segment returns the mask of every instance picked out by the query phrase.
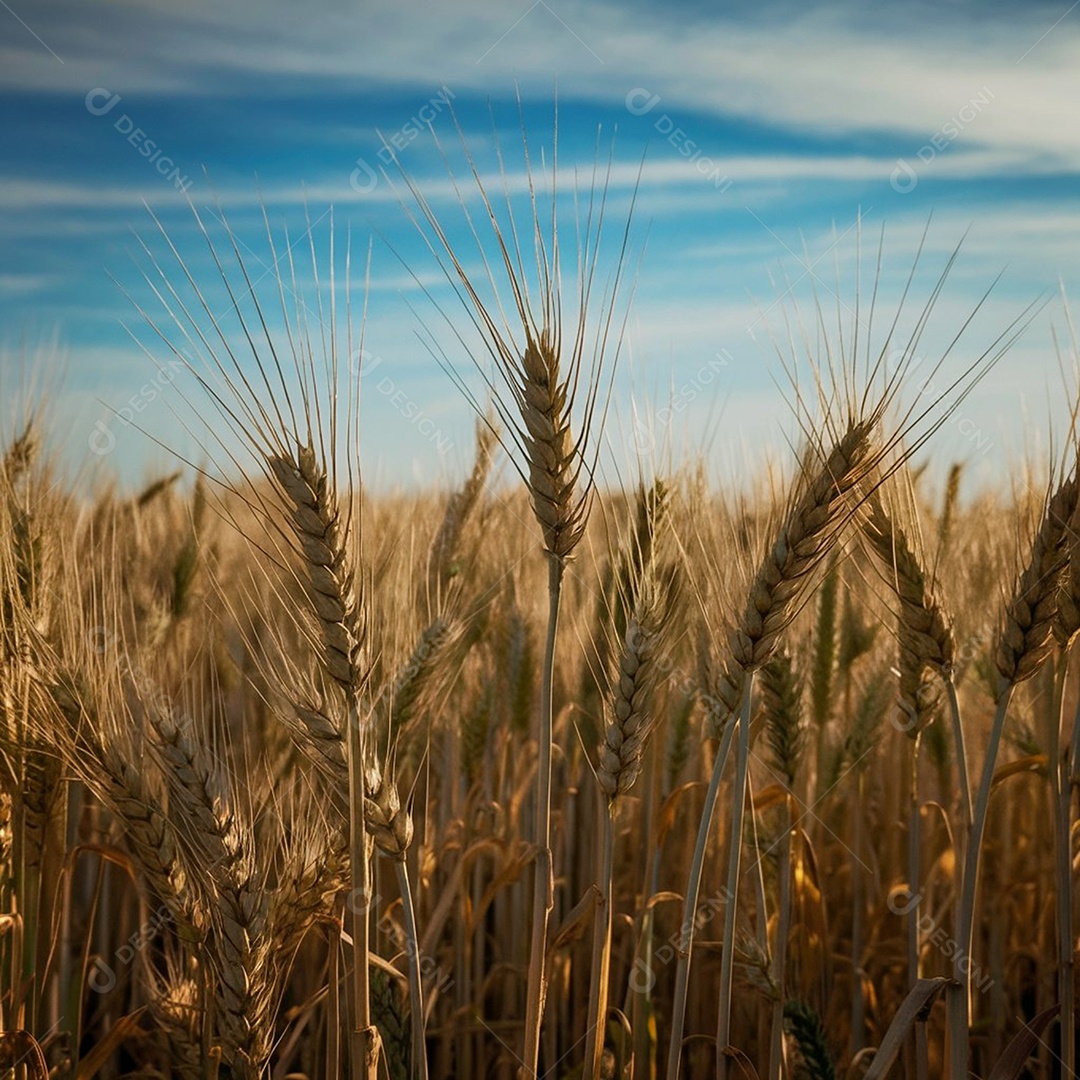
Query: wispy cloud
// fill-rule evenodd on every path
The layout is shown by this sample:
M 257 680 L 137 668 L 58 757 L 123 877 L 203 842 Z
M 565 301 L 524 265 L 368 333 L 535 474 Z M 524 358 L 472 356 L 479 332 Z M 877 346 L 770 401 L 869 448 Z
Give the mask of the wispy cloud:
M 124 401 L 137 390 L 143 363 L 118 325 L 132 311 L 106 270 L 140 291 L 138 242 L 155 231 L 142 202 L 152 206 L 210 290 L 214 271 L 186 200 L 211 223 L 219 209 L 258 252 L 264 212 L 295 239 L 332 204 L 340 226 L 352 226 L 356 256 L 377 236 L 368 330 L 370 345 L 411 380 L 413 394 L 468 439 L 468 409 L 455 411 L 441 374 L 416 340 L 416 318 L 396 292 L 426 311 L 415 280 L 386 250 L 385 241 L 441 302 L 448 290 L 399 205 L 412 200 L 393 167 L 378 176 L 380 135 L 399 138 L 401 163 L 439 213 L 465 236 L 467 264 L 483 271 L 444 161 L 424 128 L 424 104 L 445 87 L 454 109 L 440 109 L 434 125 L 472 214 L 478 198 L 454 128 L 459 123 L 490 191 L 526 202 L 520 124 L 530 132 L 534 175 L 543 175 L 557 93 L 562 176 L 587 191 L 598 156 L 603 171 L 611 131 L 618 129 L 608 191 L 608 219 L 623 221 L 632 201 L 648 249 L 638 268 L 623 390 L 659 395 L 687 382 L 723 346 L 738 361 L 694 401 L 694 424 L 714 424 L 719 400 L 749 401 L 769 378 L 769 325 L 809 289 L 833 305 L 836 270 L 851 273 L 853 245 L 831 245 L 863 215 L 865 257 L 886 223 L 885 292 L 889 297 L 933 210 L 925 256 L 933 264 L 974 224 L 939 314 L 945 324 L 963 318 L 1004 263 L 1010 272 L 981 317 L 1001 326 L 1031 297 L 1062 283 L 1080 290 L 1080 253 L 1072 239 L 1080 228 L 1080 128 L 1072 116 L 1080 96 L 1080 11 L 1062 3 L 860 4 L 851 0 L 807 7 L 780 0 L 712 7 L 686 1 L 675 8 L 600 0 L 523 0 L 503 9 L 475 0 L 433 8 L 413 0 L 382 0 L 310 11 L 285 0 L 163 5 L 156 0 L 38 0 L 34 2 L 0 6 L 0 78 L 7 151 L 0 173 L 0 322 L 10 339 L 25 327 L 60 326 L 71 347 L 73 393 Z M 1053 362 L 1046 320 L 1001 366 L 993 386 L 1024 392 L 1023 365 Z M 193 184 L 181 192 L 141 152 L 149 138 Z M 765 422 L 756 404 L 726 416 L 725 431 Z M 393 417 L 376 417 L 369 430 L 391 435 Z M 120 96 L 107 115 L 87 108 L 90 91 L 96 106 Z M 565 207 L 571 210 L 575 184 L 565 182 Z M 315 241 L 324 254 L 326 218 Z

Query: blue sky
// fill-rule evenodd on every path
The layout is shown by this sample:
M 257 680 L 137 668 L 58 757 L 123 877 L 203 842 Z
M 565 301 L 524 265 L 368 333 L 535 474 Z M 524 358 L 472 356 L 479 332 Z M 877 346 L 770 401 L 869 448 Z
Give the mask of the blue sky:
M 353 300 L 359 313 L 368 243 L 372 252 L 365 349 L 379 361 L 364 386 L 361 445 L 368 479 L 381 485 L 436 482 L 460 474 L 470 455 L 472 418 L 464 399 L 421 342 L 426 327 L 466 375 L 469 361 L 433 306 L 453 300 L 401 203 L 409 194 L 378 172 L 383 138 L 398 145 L 398 160 L 463 244 L 462 215 L 429 122 L 455 172 L 464 168 L 459 127 L 484 177 L 498 190 L 496 147 L 501 147 L 520 211 L 523 126 L 539 174 L 550 159 L 555 96 L 558 100 L 560 212 L 569 223 L 575 182 L 583 198 L 597 158 L 613 153 L 606 238 L 613 253 L 634 192 L 630 308 L 609 426 L 613 462 L 665 445 L 676 458 L 703 453 L 719 476 L 735 476 L 761 445 L 779 446 L 792 428 L 771 338 L 786 334 L 785 317 L 811 317 L 815 298 L 850 329 L 855 310 L 857 237 L 861 228 L 863 323 L 882 229 L 885 235 L 877 327 L 885 327 L 931 214 L 909 322 L 961 236 L 965 242 L 920 349 L 929 368 L 1000 271 L 1005 273 L 952 355 L 958 367 L 980 355 L 1035 297 L 1051 300 L 935 441 L 937 462 L 963 458 L 990 480 L 1047 440 L 1048 426 L 1065 412 L 1055 337 L 1068 365 L 1068 323 L 1060 295 L 1080 292 L 1080 8 L 1063 3 L 652 5 L 552 0 L 511 4 L 330 3 L 306 7 L 274 0 L 168 5 L 137 0 L 80 4 L 0 0 L 0 364 L 8 398 L 35 373 L 63 370 L 50 381 L 58 437 L 73 468 L 86 460 L 135 483 L 170 463 L 154 439 L 199 458 L 181 380 L 163 380 L 127 328 L 165 362 L 135 305 L 158 315 L 139 238 L 165 266 L 170 253 L 145 204 L 150 206 L 217 311 L 229 311 L 187 198 L 211 230 L 229 220 L 261 296 L 274 301 L 264 209 L 281 256 L 291 243 L 298 280 L 310 280 L 311 245 L 326 271 L 332 205 L 340 287 L 346 235 L 352 240 Z

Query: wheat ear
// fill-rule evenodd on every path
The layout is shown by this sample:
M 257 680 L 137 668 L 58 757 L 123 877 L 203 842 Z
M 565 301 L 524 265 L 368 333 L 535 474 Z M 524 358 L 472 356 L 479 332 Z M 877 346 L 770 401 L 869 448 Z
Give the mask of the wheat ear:
M 217 1021 L 224 1041 L 224 1059 L 238 1076 L 258 1078 L 267 1064 L 273 1040 L 273 991 L 266 968 L 271 946 L 265 935 L 266 892 L 256 878 L 250 826 L 243 825 L 229 809 L 229 797 L 205 748 L 183 730 L 169 713 L 151 707 L 147 713 L 172 797 L 177 801 L 176 811 L 185 824 L 182 837 L 205 881 L 214 932 L 208 952 L 216 975 L 216 997 L 220 1005 Z
M 1037 672 L 1053 648 L 1053 629 L 1057 616 L 1060 585 L 1067 561 L 1069 526 L 1077 509 L 1077 479 L 1075 468 L 1046 501 L 1042 518 L 1032 543 L 1029 558 L 1005 607 L 994 656 L 1000 680 L 999 696 L 990 734 L 965 857 L 957 919 L 957 940 L 968 957 L 974 945 L 976 895 L 981 849 L 996 764 L 1008 708 L 1014 688 Z M 969 1065 L 970 971 L 963 971 L 957 986 L 951 988 L 947 999 L 951 1075 L 965 1075 Z
M 905 533 L 886 511 L 879 494 L 874 493 L 867 502 L 867 518 L 862 529 L 872 549 L 884 568 L 899 602 L 899 642 L 902 679 L 900 689 L 902 702 L 914 717 L 919 711 L 919 694 L 923 671 L 928 668 L 947 680 L 951 677 L 955 648 L 951 626 L 922 566 Z
M 710 690 L 715 703 L 709 714 L 712 735 L 729 733 L 732 714 L 742 706 L 738 724 L 738 742 L 727 888 L 732 895 L 737 887 L 741 854 L 741 835 L 749 754 L 749 723 L 753 672 L 773 656 L 788 625 L 800 608 L 814 573 L 836 543 L 839 528 L 852 511 L 851 495 L 866 474 L 873 458 L 871 437 L 874 421 L 852 421 L 826 455 L 819 450 L 802 467 L 801 480 L 752 584 L 742 618 L 729 637 L 729 662 Z M 668 1080 L 678 1080 L 694 924 L 705 853 L 726 754 L 717 754 L 700 822 L 697 843 L 685 895 L 683 925 L 689 930 L 680 943 L 667 1070 Z M 725 909 L 724 948 L 722 956 L 718 1030 L 721 1068 L 725 1069 L 734 958 L 735 900 L 731 894 Z
M 640 566 L 632 579 L 637 605 L 628 620 L 616 676 L 610 691 L 610 703 L 603 741 L 599 749 L 596 773 L 604 804 L 600 814 L 601 854 L 598 875 L 600 893 L 594 924 L 593 952 L 586 1034 L 585 1075 L 600 1076 L 608 1007 L 613 905 L 614 818 L 617 800 L 632 787 L 640 772 L 647 741 L 658 720 L 650 699 L 654 688 L 657 651 L 661 644 L 676 600 L 675 574 L 650 566 Z
M 429 550 L 427 579 L 429 592 L 441 598 L 458 572 L 457 563 L 466 529 L 479 504 L 491 466 L 493 454 L 498 438 L 497 421 L 486 419 L 477 420 L 475 443 L 476 447 L 473 466 L 463 485 L 448 501 L 442 521 Z
M 1058 618 L 1060 588 L 1069 557 L 1069 528 L 1077 509 L 1078 479 L 1073 476 L 1061 483 L 1047 504 L 1042 521 L 1033 542 L 1030 559 L 1020 576 L 1013 594 L 1006 606 L 995 652 L 995 663 L 1003 684 L 1015 685 L 1033 676 L 1054 648 L 1053 630 Z
M 849 497 L 868 471 L 865 467 L 871 452 L 872 422 L 857 422 L 850 425 L 825 458 L 804 464 L 805 481 L 775 534 L 775 538 L 752 583 L 742 618 L 729 636 L 729 664 L 710 689 L 720 708 L 712 711 L 713 735 L 740 708 L 746 675 L 767 663 L 779 646 L 783 632 L 800 609 L 812 575 L 835 543 L 838 527 L 853 510 Z
M 300 447 L 294 457 L 272 456 L 267 463 L 291 506 L 292 526 L 303 555 L 314 608 L 320 624 L 325 670 L 337 682 L 349 702 L 355 701 L 364 683 L 365 673 L 363 661 L 364 633 L 350 559 L 344 541 L 340 510 L 325 469 L 319 462 L 311 445 Z
M 205 933 L 205 917 L 193 894 L 193 886 L 181 860 L 181 840 L 159 801 L 151 794 L 135 753 L 124 752 L 123 739 L 102 728 L 100 719 L 71 678 L 59 677 L 49 687 L 51 698 L 65 719 L 55 725 L 59 746 L 74 774 L 110 808 L 124 824 L 126 845 L 151 890 L 166 904 L 182 935 L 195 942 Z
M 648 708 L 647 698 L 652 682 L 653 650 L 653 635 L 633 616 L 629 622 L 619 662 L 619 672 L 613 689 L 611 711 L 598 757 L 597 779 L 603 793 L 612 800 L 632 787 L 640 772 L 645 743 L 655 723 L 655 716 Z
M 514 464 L 527 488 L 549 562 L 547 634 L 537 735 L 538 757 L 534 845 L 536 850 L 526 996 L 526 1011 L 520 1074 L 526 1080 L 537 1077 L 540 1037 L 547 991 L 547 932 L 555 885 L 551 847 L 553 675 L 563 573 L 585 530 L 593 490 L 596 440 L 604 417 L 600 399 L 628 234 L 624 232 L 614 279 L 606 286 L 600 319 L 592 329 L 589 308 L 604 214 L 603 190 L 597 207 L 596 175 L 584 229 L 579 232 L 578 312 L 564 341 L 556 194 L 553 188 L 550 226 L 541 216 L 534 174 L 528 169 L 539 298 L 534 304 L 522 261 L 517 228 L 512 219 L 505 233 L 481 177 L 466 148 L 466 154 L 492 233 L 498 263 L 510 293 L 515 326 L 512 330 L 500 301 L 490 262 L 483 260 L 494 301 L 485 303 L 428 203 L 411 180 L 405 178 L 427 227 L 417 224 L 478 332 L 496 368 L 494 378 L 481 367 L 504 433 L 502 441 L 515 451 Z M 576 431 L 573 416 L 579 391 L 583 399 Z M 477 400 L 458 376 L 457 381 L 481 415 Z
M 352 895 L 362 897 L 362 908 L 354 913 L 353 938 L 355 958 L 353 971 L 356 1017 L 353 1039 L 354 1074 L 376 1080 L 380 1055 L 380 1036 L 370 1019 L 369 949 L 366 906 L 370 891 L 367 812 L 363 772 L 368 740 L 363 728 L 361 698 L 367 679 L 365 630 L 355 589 L 356 583 L 337 499 L 324 465 L 309 442 L 292 456 L 281 454 L 268 456 L 268 467 L 291 506 L 292 527 L 304 560 L 313 606 L 320 625 L 324 670 L 339 688 L 345 709 L 344 760 L 349 821 Z M 316 726 L 320 750 L 331 759 L 333 732 L 327 731 L 321 714 L 297 711 L 302 721 L 321 720 Z

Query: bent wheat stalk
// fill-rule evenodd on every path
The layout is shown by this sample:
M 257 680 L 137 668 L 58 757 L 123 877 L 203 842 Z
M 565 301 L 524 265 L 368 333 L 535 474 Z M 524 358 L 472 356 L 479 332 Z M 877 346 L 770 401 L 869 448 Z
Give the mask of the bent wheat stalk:
M 363 898 L 359 910 L 353 910 L 354 968 L 353 972 L 356 1013 L 354 1033 L 354 1071 L 361 1066 L 365 1075 L 374 1080 L 379 1061 L 379 1033 L 370 1020 L 369 951 L 367 902 L 371 892 L 366 798 L 363 770 L 367 749 L 360 700 L 367 678 L 363 660 L 364 634 L 360 611 L 353 589 L 354 576 L 345 547 L 341 516 L 325 470 L 310 443 L 291 455 L 274 455 L 268 459 L 269 470 L 292 505 L 292 524 L 304 558 L 312 597 L 323 636 L 323 659 L 327 674 L 340 689 L 346 708 L 345 752 L 350 838 L 351 896 Z
M 741 834 L 748 770 L 753 673 L 775 654 L 787 625 L 801 607 L 813 573 L 836 544 L 839 526 L 850 511 L 848 496 L 878 456 L 871 453 L 871 434 L 875 421 L 852 421 L 834 447 L 815 462 L 813 453 L 804 463 L 801 478 L 769 551 L 751 585 L 743 617 L 730 637 L 730 660 L 714 692 L 721 711 L 712 718 L 715 729 L 722 724 L 725 743 L 738 731 L 736 771 L 732 794 L 732 814 L 718 1019 L 718 1073 L 724 1076 L 729 1035 L 737 889 L 741 859 Z M 715 759 L 684 902 L 683 927 L 687 930 L 681 941 L 667 1070 L 668 1080 L 678 1080 L 695 914 L 705 853 L 726 754 L 721 751 Z M 740 709 L 736 720 L 729 719 Z
M 963 731 L 960 723 L 953 669 L 955 645 L 950 624 L 936 595 L 935 582 L 928 577 L 917 551 L 917 518 L 911 541 L 890 507 L 888 511 L 878 491 L 869 498 L 863 532 L 882 569 L 882 573 L 899 602 L 897 639 L 899 647 L 899 706 L 904 715 L 899 724 L 910 739 L 909 773 L 908 878 L 914 899 L 907 916 L 909 985 L 913 987 L 920 977 L 919 946 L 920 907 L 918 886 L 921 821 L 918 762 L 923 728 L 934 703 L 926 700 L 923 673 L 929 667 L 944 683 L 950 704 L 961 798 L 962 824 L 953 831 L 958 838 L 956 857 L 958 863 L 963 860 L 967 833 L 971 826 L 971 803 Z M 926 1037 L 922 1024 L 915 1031 L 918 1041 Z M 920 1051 L 917 1060 L 922 1066 L 923 1056 Z
M 717 690 L 721 719 L 731 718 L 741 700 L 744 709 L 738 723 L 749 725 L 751 706 L 749 687 L 754 672 L 775 654 L 784 632 L 807 598 L 812 578 L 868 495 L 896 472 L 945 423 L 965 397 L 1025 328 L 1030 307 L 935 397 L 931 404 L 897 408 L 898 398 L 931 313 L 960 249 L 954 250 L 923 307 L 912 335 L 902 350 L 892 350 L 892 339 L 923 251 L 920 244 L 885 343 L 874 359 L 868 339 L 865 362 L 860 361 L 858 316 L 849 353 L 842 341 L 839 369 L 826 344 L 828 386 L 822 381 L 822 368 L 816 368 L 818 397 L 824 414 L 824 425 L 812 425 L 803 412 L 800 419 L 812 451 L 800 464 L 800 473 L 772 544 L 752 584 L 743 616 L 729 640 L 730 657 Z M 718 1080 L 726 1080 L 729 1063 L 729 1043 L 736 895 L 728 897 L 722 952 L 716 1050 Z M 700 836 L 710 831 L 718 782 L 714 775 L 702 814 L 698 844 L 686 894 L 684 924 L 692 928 L 705 845 Z M 668 1062 L 668 1080 L 678 1080 L 682 1039 L 689 958 L 679 970 Z M 750 733 L 741 731 L 732 799 L 733 829 L 742 819 Z M 738 881 L 741 837 L 731 832 L 728 881 Z M 792 359 L 786 365 L 800 411 L 805 409 Z M 936 376 L 960 339 L 958 333 L 935 365 L 931 375 Z M 830 332 L 819 306 L 817 314 L 819 335 L 828 343 Z M 889 431 L 878 436 L 885 418 L 895 411 L 899 413 Z M 887 358 L 898 353 L 901 359 L 890 371 Z

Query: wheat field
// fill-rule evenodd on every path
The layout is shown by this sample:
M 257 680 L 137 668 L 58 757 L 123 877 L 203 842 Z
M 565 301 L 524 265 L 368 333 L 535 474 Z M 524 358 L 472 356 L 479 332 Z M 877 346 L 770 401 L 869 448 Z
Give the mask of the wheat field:
M 942 356 L 933 408 L 909 393 L 920 335 L 942 283 L 917 302 L 911 334 L 837 340 L 820 310 L 791 349 L 814 373 L 789 391 L 802 445 L 736 493 L 717 489 L 696 464 L 605 469 L 604 430 L 627 304 L 625 223 L 605 221 L 602 169 L 568 233 L 538 193 L 515 224 L 475 176 L 479 277 L 419 188 L 405 178 L 406 205 L 462 304 L 431 316 L 441 356 L 478 411 L 473 468 L 453 490 L 371 494 L 354 450 L 366 407 L 353 359 L 362 355 L 361 302 L 291 305 L 296 269 L 260 302 L 235 244 L 210 248 L 219 278 L 237 299 L 237 323 L 226 332 L 176 249 L 150 256 L 143 324 L 158 363 L 180 358 L 191 377 L 187 405 L 226 431 L 199 468 L 185 465 L 132 494 L 99 473 L 72 482 L 58 471 L 46 400 L 27 402 L 0 467 L 2 728 L 0 1065 L 12 1077 L 606 1078 L 1067 1077 L 1075 1071 L 1075 820 L 1080 698 L 1070 660 L 1080 622 L 1080 520 L 1075 429 L 1057 433 L 1065 452 L 992 491 L 970 491 L 962 461 L 937 479 L 925 465 L 941 425 L 1035 313 L 1025 313 L 987 349 Z M 481 344 L 456 363 L 457 327 Z

